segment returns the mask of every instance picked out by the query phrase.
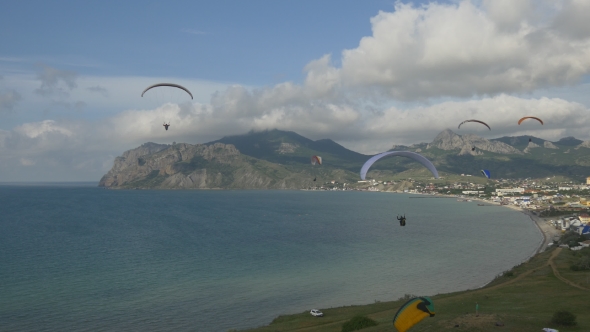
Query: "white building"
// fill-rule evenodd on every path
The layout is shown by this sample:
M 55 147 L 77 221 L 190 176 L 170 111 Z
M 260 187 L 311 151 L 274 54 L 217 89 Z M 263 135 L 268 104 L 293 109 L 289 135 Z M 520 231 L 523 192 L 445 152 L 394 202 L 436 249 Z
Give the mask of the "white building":
M 496 195 L 501 196 L 504 194 L 511 193 L 517 193 L 521 194 L 524 193 L 525 188 L 505 188 L 501 189 L 495 189 Z

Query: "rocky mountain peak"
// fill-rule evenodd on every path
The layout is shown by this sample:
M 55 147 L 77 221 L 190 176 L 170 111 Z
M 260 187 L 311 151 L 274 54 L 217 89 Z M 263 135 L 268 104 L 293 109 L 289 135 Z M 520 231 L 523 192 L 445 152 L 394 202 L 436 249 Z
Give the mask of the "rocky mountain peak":
M 459 154 L 470 154 L 475 155 L 482 154 L 481 150 L 495 153 L 506 154 L 522 154 L 522 152 L 509 145 L 502 142 L 488 140 L 471 133 L 463 135 L 459 135 L 455 133 L 450 129 L 446 129 L 437 135 L 435 139 L 427 146 L 427 149 L 434 147 L 444 150 L 453 150 L 458 149 L 460 150 Z

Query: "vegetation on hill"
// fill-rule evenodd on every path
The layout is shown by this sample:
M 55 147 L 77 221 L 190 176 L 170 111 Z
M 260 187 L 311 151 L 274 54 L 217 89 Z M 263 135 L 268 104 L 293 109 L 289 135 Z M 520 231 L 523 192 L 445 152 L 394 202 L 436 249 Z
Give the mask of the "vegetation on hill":
M 358 182 L 360 169 L 369 156 L 349 150 L 329 139 L 313 141 L 293 132 L 270 130 L 226 137 L 210 143 L 193 145 L 187 144 L 162 145 L 147 143 L 116 158 L 114 167 L 100 180 L 100 186 L 116 188 L 178 188 L 191 189 L 219 188 L 252 189 L 303 189 L 333 181 L 352 184 Z M 490 170 L 493 178 L 540 178 L 558 175 L 577 181 L 584 181 L 590 172 L 590 146 L 572 137 L 555 142 L 550 142 L 528 136 L 499 138 L 494 140 L 488 140 L 472 135 L 458 135 L 450 130 L 444 130 L 432 143 L 422 143 L 409 146 L 394 146 L 398 150 L 407 150 L 422 154 L 433 162 L 442 176 L 448 177 L 454 174 L 470 174 L 478 176 L 481 169 Z M 408 158 L 394 157 L 383 159 L 373 165 L 367 175 L 367 179 L 390 180 L 419 176 L 427 179 L 432 177 L 423 166 Z M 323 164 L 312 169 L 310 161 L 312 155 L 323 156 Z M 311 182 L 318 176 L 319 182 Z
M 590 331 L 590 304 L 587 299 L 590 294 L 590 285 L 587 280 L 589 273 L 582 271 L 571 271 L 569 265 L 576 260 L 575 251 L 559 248 L 555 248 L 539 254 L 522 264 L 500 275 L 491 283 L 480 289 L 430 296 L 436 308 L 436 317 L 427 318 L 412 328 L 412 332 L 427 331 L 498 331 L 499 329 L 508 331 L 537 332 L 547 327 L 567 331 Z M 286 331 L 311 332 L 339 332 L 343 323 L 358 315 L 363 315 L 377 322 L 377 326 L 365 328 L 365 332 L 393 331 L 392 319 L 399 307 L 405 303 L 405 298 L 389 302 L 377 302 L 365 305 L 321 309 L 325 316 L 321 320 L 311 316 L 307 311 L 299 314 L 282 316 L 269 325 L 249 330 L 251 332 Z M 566 311 L 575 316 L 576 326 L 571 326 L 552 321 L 556 312 Z M 476 302 L 479 309 L 476 315 Z

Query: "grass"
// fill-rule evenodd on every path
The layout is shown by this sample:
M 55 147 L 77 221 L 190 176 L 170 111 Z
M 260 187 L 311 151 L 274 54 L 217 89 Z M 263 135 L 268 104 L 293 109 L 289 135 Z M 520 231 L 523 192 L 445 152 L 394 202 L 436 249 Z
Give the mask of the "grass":
M 553 249 L 536 255 L 527 262 L 513 268 L 511 276 L 502 275 L 482 289 L 430 296 L 435 304 L 436 317 L 427 318 L 412 328 L 411 332 L 428 331 L 504 331 L 539 331 L 546 326 L 565 331 L 590 331 L 590 288 L 586 281 L 589 271 L 576 272 L 569 269 L 570 264 L 575 259 L 574 252 L 566 249 Z M 353 306 L 325 309 L 321 309 L 325 316 L 321 318 L 312 317 L 307 310 L 300 314 L 281 316 L 274 320 L 270 325 L 249 330 L 251 332 L 289 331 L 308 332 L 341 332 L 342 324 L 357 315 L 364 315 L 376 321 L 378 326 L 361 329 L 366 332 L 395 331 L 392 322 L 393 316 L 405 300 L 388 302 L 379 302 L 362 306 Z M 577 316 L 577 327 L 558 326 L 550 322 L 556 311 L 568 311 Z M 479 304 L 479 315 L 475 315 L 475 303 Z M 571 282 L 589 290 L 577 288 L 566 282 Z M 556 268 L 557 276 L 549 265 L 551 261 Z M 505 325 L 501 327 L 494 326 L 499 321 Z

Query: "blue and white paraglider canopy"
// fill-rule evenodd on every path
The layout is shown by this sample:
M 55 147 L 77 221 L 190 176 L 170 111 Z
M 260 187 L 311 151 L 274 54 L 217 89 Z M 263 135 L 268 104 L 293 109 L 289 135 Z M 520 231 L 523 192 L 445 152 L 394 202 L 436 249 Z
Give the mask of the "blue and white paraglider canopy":
M 375 155 L 365 162 L 361 169 L 360 174 L 361 179 L 365 181 L 366 174 L 371 166 L 378 160 L 384 157 L 389 156 L 400 156 L 409 158 L 414 160 L 420 163 L 426 167 L 434 176 L 437 180 L 439 177 L 438 173 L 435 167 L 428 159 L 421 155 L 417 153 L 408 151 L 390 151 Z
M 488 170 L 483 169 L 485 170 L 481 170 L 481 172 L 485 177 L 489 179 L 491 176 L 490 171 Z

